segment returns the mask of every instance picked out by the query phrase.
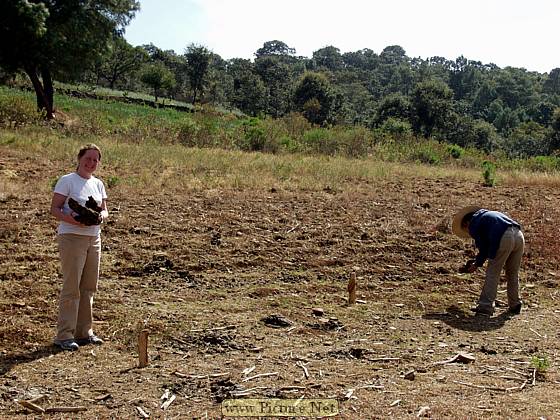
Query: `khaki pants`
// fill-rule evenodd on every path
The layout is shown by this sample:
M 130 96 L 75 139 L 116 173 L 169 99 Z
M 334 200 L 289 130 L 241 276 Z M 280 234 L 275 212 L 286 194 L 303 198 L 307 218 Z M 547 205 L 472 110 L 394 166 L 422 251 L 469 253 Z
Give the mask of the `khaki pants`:
M 63 277 L 63 284 L 59 300 L 59 311 L 56 342 L 74 338 L 86 338 L 93 334 L 92 326 L 93 322 L 92 310 L 93 296 L 97 289 L 101 250 L 101 242 L 100 237 L 71 234 L 58 235 L 59 252 Z
M 507 284 L 507 292 L 508 304 L 510 308 L 514 307 L 521 302 L 519 294 L 519 271 L 525 243 L 523 233 L 516 227 L 509 227 L 502 236 L 498 250 L 495 258 L 488 261 L 485 283 L 479 301 L 478 308 L 492 310 L 495 302 L 501 272 L 505 267 L 505 273 Z

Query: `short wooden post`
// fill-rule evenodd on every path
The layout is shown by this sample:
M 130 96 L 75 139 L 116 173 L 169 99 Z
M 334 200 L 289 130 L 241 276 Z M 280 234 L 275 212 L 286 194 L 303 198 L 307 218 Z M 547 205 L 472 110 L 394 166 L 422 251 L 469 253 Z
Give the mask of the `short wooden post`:
M 356 303 L 356 273 L 352 273 L 349 281 L 347 289 L 348 289 L 348 305 L 352 305 Z
M 139 367 L 142 368 L 147 366 L 149 362 L 148 359 L 148 330 L 144 329 L 140 333 L 138 341 L 139 364 Z

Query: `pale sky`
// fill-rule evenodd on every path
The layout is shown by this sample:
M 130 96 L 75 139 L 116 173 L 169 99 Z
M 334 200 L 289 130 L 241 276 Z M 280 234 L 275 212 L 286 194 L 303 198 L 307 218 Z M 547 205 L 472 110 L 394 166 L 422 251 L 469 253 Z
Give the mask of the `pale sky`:
M 254 59 L 254 53 L 267 41 L 280 40 L 296 50 L 298 56 L 312 57 L 313 52 L 330 45 L 339 48 L 341 53 L 369 48 L 378 54 L 387 46 L 400 45 L 409 57 L 427 58 L 437 56 L 453 60 L 462 55 L 470 60 L 480 61 L 484 64 L 493 63 L 501 67 L 511 66 L 544 73 L 560 66 L 559 40 L 560 0 L 304 0 L 140 0 L 141 10 L 126 29 L 125 37 L 131 45 L 153 44 L 159 48 L 183 54 L 186 46 L 192 43 L 204 46 L 224 59 L 237 58 Z

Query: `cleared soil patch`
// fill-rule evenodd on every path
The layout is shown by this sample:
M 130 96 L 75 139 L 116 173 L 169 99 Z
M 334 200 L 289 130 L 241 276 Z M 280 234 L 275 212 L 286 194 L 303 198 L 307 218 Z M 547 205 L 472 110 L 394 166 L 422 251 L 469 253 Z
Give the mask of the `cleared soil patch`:
M 110 189 L 110 220 L 103 230 L 102 278 L 95 302 L 96 333 L 107 341 L 102 347 L 83 347 L 76 353 L 59 353 L 52 347 L 60 282 L 55 236 L 56 222 L 49 216 L 50 192 L 38 186 L 60 169 L 4 148 L 0 160 L 0 181 L 17 189 L 6 188 L 0 198 L 0 417 L 23 418 L 31 412 L 14 402 L 42 396 L 36 403 L 42 407 L 83 406 L 88 410 L 67 415 L 74 418 L 139 418 L 138 406 L 154 418 L 220 417 L 224 398 L 338 398 L 341 418 L 415 418 L 420 411 L 433 418 L 555 418 L 560 411 L 560 384 L 557 366 L 560 312 L 558 308 L 560 194 L 556 188 L 535 185 L 485 188 L 478 183 L 450 179 L 420 178 L 355 185 L 347 190 L 293 191 L 274 189 L 263 191 L 208 190 L 143 196 Z M 482 270 L 472 275 L 458 274 L 459 267 L 476 252 L 472 245 L 451 235 L 448 222 L 455 209 L 472 202 L 504 211 L 523 223 L 528 248 L 522 265 L 522 296 L 526 304 L 521 315 L 510 318 L 502 305 L 492 318 L 473 317 L 468 308 L 476 301 L 483 279 Z M 137 369 L 137 339 L 141 329 L 149 329 L 149 367 Z M 354 271 L 357 275 L 358 305 L 346 307 L 346 284 Z M 543 375 L 535 374 L 533 356 L 545 356 L 550 363 Z M 451 361 L 459 353 L 471 354 L 475 361 Z M 165 392 L 176 397 L 165 410 L 161 408 Z M 502 287 L 498 303 L 506 300 Z

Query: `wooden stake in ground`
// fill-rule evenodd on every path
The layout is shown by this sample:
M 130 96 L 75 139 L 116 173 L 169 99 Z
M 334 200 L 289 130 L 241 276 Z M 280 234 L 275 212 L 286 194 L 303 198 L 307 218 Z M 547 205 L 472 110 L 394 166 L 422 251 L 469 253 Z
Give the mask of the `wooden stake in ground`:
M 356 302 L 356 274 L 352 273 L 347 287 L 348 291 L 348 305 L 354 305 Z
M 139 364 L 140 369 L 148 365 L 148 350 L 147 352 L 148 344 L 148 330 L 141 330 L 138 341 Z

